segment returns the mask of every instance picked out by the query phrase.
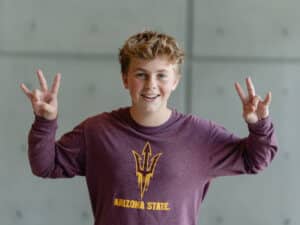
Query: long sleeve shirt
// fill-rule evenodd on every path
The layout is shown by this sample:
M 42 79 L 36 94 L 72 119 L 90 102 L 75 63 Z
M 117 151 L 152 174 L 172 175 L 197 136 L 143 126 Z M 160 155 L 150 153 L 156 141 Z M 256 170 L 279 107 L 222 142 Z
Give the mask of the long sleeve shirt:
M 128 107 L 99 114 L 88 118 L 80 123 L 69 132 L 64 134 L 59 140 L 55 140 L 58 119 L 49 121 L 37 115 L 29 134 L 29 159 L 32 171 L 35 175 L 45 178 L 64 178 L 76 176 L 85 176 L 95 221 L 94 225 L 196 225 L 198 220 L 200 206 L 207 192 L 211 179 L 216 177 L 243 174 L 255 174 L 267 167 L 274 157 L 277 151 L 277 143 L 274 131 L 274 127 L 269 117 L 254 124 L 248 124 L 249 132 L 248 137 L 242 138 L 236 136 L 221 126 L 211 121 L 196 116 L 183 114 L 174 110 L 168 121 L 159 126 L 153 127 L 141 126 L 132 119 Z

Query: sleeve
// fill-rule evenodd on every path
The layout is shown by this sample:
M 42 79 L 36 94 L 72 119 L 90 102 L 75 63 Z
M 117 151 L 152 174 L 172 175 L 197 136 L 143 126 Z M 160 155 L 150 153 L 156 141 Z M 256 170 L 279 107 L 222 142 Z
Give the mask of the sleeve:
M 35 120 L 30 130 L 28 137 L 28 156 L 31 169 L 33 173 L 37 176 L 45 178 L 65 178 L 74 177 L 75 175 L 79 175 L 83 176 L 85 173 L 85 150 L 84 121 L 78 125 L 71 131 L 65 134 L 57 141 L 55 141 L 55 136 L 57 127 L 57 119 L 53 120 L 47 120 L 42 117 L 35 115 Z
M 277 151 L 278 147 L 277 140 L 275 136 L 274 126 L 271 121 L 270 117 L 263 119 L 254 124 L 248 124 L 249 133 L 248 137 L 240 138 L 229 132 L 224 128 L 210 121 L 209 152 L 209 170 L 209 176 L 213 178 L 220 176 L 225 176 L 243 174 L 256 174 L 266 168 L 273 159 Z

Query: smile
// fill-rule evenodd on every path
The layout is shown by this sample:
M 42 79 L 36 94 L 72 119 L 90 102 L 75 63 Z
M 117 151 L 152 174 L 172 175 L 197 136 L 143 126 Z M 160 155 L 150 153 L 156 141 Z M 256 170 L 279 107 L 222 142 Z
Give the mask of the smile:
M 161 95 L 146 95 L 142 94 L 141 96 L 146 100 L 151 100 L 149 101 L 154 100 L 156 99 L 156 98 L 160 96 Z

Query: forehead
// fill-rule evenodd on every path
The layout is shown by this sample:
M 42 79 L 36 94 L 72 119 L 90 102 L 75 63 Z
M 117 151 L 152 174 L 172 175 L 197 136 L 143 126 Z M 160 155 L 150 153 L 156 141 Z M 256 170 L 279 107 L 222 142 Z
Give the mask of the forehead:
M 164 70 L 168 71 L 173 72 L 176 70 L 177 66 L 177 64 L 168 59 L 166 56 L 159 56 L 152 59 L 147 59 L 136 58 L 132 58 L 129 67 L 129 71 L 132 71 L 142 69 L 148 71 L 155 71 Z

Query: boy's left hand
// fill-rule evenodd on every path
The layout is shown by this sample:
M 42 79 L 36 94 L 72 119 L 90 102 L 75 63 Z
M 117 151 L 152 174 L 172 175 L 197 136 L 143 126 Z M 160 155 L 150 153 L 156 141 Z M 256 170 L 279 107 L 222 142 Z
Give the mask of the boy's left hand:
M 268 92 L 268 93 L 263 101 L 261 97 L 256 95 L 255 93 L 255 89 L 250 77 L 249 77 L 247 78 L 246 79 L 246 83 L 248 92 L 248 96 L 245 95 L 243 90 L 238 82 L 235 82 L 235 87 L 238 94 L 242 102 L 243 106 L 243 116 L 246 122 L 249 123 L 255 123 L 259 120 L 268 117 L 269 113 L 269 106 L 271 102 L 271 92 Z

